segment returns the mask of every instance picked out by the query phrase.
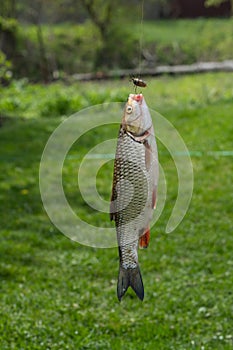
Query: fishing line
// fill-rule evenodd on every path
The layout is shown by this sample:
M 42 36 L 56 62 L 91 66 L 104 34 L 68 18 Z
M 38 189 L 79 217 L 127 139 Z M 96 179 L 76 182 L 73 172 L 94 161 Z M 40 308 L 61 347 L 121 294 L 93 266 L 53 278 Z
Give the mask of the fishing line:
M 143 43 L 144 27 L 143 29 L 144 19 L 144 0 L 141 0 L 141 14 L 140 29 L 139 46 L 139 77 L 141 76 L 142 64 L 142 55 Z

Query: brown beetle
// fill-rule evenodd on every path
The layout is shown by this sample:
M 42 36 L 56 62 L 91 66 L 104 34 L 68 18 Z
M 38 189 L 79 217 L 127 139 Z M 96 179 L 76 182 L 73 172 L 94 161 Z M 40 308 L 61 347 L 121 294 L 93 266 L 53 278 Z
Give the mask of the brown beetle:
M 133 77 L 130 79 L 132 80 L 134 85 L 137 86 L 142 87 L 146 87 L 147 86 L 146 82 L 141 79 Z
M 147 86 L 146 82 L 141 79 L 133 77 L 131 79 L 135 87 L 135 94 L 138 86 L 141 87 L 145 87 Z

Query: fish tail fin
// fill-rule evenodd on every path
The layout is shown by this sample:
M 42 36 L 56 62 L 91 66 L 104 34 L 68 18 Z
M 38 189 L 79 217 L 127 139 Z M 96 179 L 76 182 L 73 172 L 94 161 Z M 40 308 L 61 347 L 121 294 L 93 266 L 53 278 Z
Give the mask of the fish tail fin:
M 126 269 L 121 266 L 120 267 L 119 274 L 118 278 L 117 293 L 119 301 L 120 301 L 130 285 L 140 300 L 143 300 L 144 296 L 144 288 L 140 270 L 138 265 L 136 268 L 134 268 Z

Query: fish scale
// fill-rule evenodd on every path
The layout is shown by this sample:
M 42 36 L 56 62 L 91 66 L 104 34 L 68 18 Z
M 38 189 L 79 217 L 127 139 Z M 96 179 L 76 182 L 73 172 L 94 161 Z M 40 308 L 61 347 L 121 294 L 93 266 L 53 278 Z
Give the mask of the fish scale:
M 116 221 L 118 244 L 121 251 L 121 261 L 124 268 L 135 268 L 138 263 L 137 251 L 139 238 L 145 225 L 145 208 L 149 193 L 148 189 L 149 177 L 150 175 L 147 171 L 145 165 L 145 147 L 142 143 L 136 142 L 126 133 L 121 129 L 119 136 L 116 155 L 114 178 L 116 179 L 116 183 L 118 183 L 116 197 Z M 128 186 L 128 181 L 132 185 Z M 127 181 L 122 181 L 123 179 Z

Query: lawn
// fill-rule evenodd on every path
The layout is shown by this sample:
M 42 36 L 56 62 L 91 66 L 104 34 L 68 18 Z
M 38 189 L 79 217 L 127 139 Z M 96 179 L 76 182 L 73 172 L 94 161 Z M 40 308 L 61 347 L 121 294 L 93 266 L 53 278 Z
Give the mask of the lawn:
M 230 350 L 233 346 L 233 313 L 232 274 L 233 266 L 232 177 L 233 169 L 232 154 L 233 150 L 232 137 L 233 131 L 232 116 L 233 102 L 232 75 L 224 73 L 175 77 L 164 77 L 148 80 L 148 87 L 144 93 L 148 105 L 159 112 L 173 124 L 186 143 L 191 155 L 194 172 L 194 191 L 189 209 L 182 223 L 170 234 L 165 234 L 165 228 L 177 195 L 177 176 L 174 162 L 162 143 L 158 142 L 160 163 L 166 176 L 167 184 L 167 200 L 162 214 L 151 230 L 151 243 L 147 250 L 138 252 L 145 288 L 145 300 L 141 303 L 132 291 L 128 291 L 121 303 L 117 301 L 116 290 L 118 267 L 118 248 L 99 249 L 82 245 L 67 238 L 51 223 L 43 207 L 39 190 L 39 167 L 41 155 L 48 139 L 53 130 L 72 113 L 94 104 L 112 101 L 124 101 L 132 88 L 128 80 L 96 83 L 79 83 L 69 86 L 59 83 L 46 86 L 29 84 L 25 81 L 15 82 L 7 88 L 1 88 L 0 167 L 0 214 L 1 220 L 0 235 L 0 311 L 0 348 L 20 350 L 50 349 L 59 350 L 94 349 L 201 350 Z M 89 132 L 72 147 L 64 164 L 63 174 L 64 190 L 74 211 L 79 212 L 83 220 L 94 226 L 112 227 L 108 220 L 108 214 L 95 212 L 82 199 L 77 183 L 77 173 L 83 156 L 90 148 L 106 139 L 116 137 L 118 124 Z M 112 171 L 112 160 L 100 169 L 97 179 L 97 187 L 102 197 L 107 200 L 110 195 Z

